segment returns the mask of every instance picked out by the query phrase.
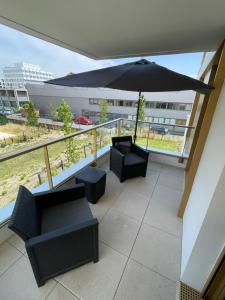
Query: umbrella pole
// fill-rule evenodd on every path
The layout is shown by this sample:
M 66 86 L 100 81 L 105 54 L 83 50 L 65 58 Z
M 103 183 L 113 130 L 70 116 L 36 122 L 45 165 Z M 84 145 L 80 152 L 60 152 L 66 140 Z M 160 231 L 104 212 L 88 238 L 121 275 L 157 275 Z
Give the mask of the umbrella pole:
M 140 103 L 141 91 L 139 91 L 138 105 L 137 109 L 136 120 L 135 126 L 134 139 L 134 145 L 136 142 L 137 133 L 138 119 L 139 115 Z

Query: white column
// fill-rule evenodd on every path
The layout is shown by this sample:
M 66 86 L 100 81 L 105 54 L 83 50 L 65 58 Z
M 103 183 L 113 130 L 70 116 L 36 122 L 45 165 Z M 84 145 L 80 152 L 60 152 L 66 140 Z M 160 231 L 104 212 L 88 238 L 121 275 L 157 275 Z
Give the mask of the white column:
M 181 273 L 181 280 L 185 283 L 200 291 L 201 291 L 225 243 L 225 153 L 225 86 L 224 84 L 218 103 L 204 150 L 195 179 L 183 220 L 182 256 Z

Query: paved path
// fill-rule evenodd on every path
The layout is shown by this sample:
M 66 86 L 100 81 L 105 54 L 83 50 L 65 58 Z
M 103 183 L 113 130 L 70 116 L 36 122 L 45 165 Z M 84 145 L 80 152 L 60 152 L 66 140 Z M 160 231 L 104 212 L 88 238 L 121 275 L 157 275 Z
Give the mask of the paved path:
M 8 138 L 16 136 L 13 134 L 11 134 L 0 132 L 0 140 L 7 139 Z
M 62 127 L 63 125 L 63 123 L 58 121 L 54 121 L 50 119 L 44 118 L 39 118 L 38 120 L 39 124 L 43 124 L 50 125 L 58 127 Z M 7 119 L 22 122 L 20 123 L 24 123 L 26 122 L 26 118 L 21 116 L 17 114 L 7 115 Z M 75 123 L 71 126 L 74 128 L 82 130 L 84 129 L 88 129 L 92 128 L 92 125 L 85 125 L 75 124 Z

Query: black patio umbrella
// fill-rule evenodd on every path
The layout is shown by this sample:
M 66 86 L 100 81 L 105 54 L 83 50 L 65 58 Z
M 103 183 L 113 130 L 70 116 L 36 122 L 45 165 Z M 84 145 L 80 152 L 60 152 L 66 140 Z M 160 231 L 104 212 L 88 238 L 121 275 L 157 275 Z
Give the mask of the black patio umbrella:
M 135 62 L 128 63 L 111 67 L 76 74 L 68 75 L 67 76 L 46 81 L 49 84 L 74 87 L 94 87 L 109 88 L 122 90 L 139 92 L 139 96 L 135 128 L 134 143 L 136 139 L 140 102 L 140 97 L 142 92 L 159 92 L 174 91 L 193 90 L 205 94 L 210 93 L 213 89 L 213 87 L 193 78 L 184 75 L 173 71 L 144 59 L 142 59 Z

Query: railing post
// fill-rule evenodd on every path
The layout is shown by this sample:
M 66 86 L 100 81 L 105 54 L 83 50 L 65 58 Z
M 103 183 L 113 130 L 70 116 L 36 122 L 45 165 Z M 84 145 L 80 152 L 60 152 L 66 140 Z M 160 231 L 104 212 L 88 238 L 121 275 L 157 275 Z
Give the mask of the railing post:
M 97 130 L 95 129 L 92 130 L 93 140 L 93 152 L 94 160 L 92 164 L 92 166 L 96 166 L 97 164 Z
M 45 146 L 44 148 L 43 146 L 44 156 L 46 168 L 47 176 L 49 187 L 51 189 L 53 189 L 53 184 L 50 165 L 49 158 L 49 156 L 47 146 Z
M 150 124 L 152 123 L 149 123 L 148 132 L 147 137 L 146 150 L 148 149 L 148 145 L 150 132 L 151 127 Z
M 118 119 L 117 126 L 117 135 L 120 136 L 121 136 L 121 127 L 122 119 L 120 119 L 119 121 Z
M 183 138 L 183 143 L 181 151 L 182 155 L 178 160 L 179 163 L 183 163 L 184 161 L 184 156 L 186 148 L 187 142 L 187 138 L 188 140 L 187 135 L 187 129 L 185 129 L 185 132 Z

